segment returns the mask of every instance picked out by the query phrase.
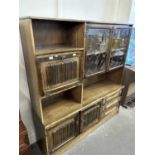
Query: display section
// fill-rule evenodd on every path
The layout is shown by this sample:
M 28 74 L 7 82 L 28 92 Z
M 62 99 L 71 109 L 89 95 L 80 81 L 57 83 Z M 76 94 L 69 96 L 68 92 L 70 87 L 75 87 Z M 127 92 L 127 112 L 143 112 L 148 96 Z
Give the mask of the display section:
M 110 29 L 98 28 L 89 28 L 89 26 L 88 25 L 87 31 L 87 35 L 86 54 L 86 76 L 90 76 L 99 73 L 101 73 L 105 72 L 106 68 L 106 64 L 108 52 L 109 45 L 110 33 Z
M 128 28 L 115 28 L 117 29 L 113 29 L 112 36 L 112 43 L 110 52 L 109 69 L 117 68 L 123 66 L 125 61 L 126 55 L 127 50 L 129 42 L 130 29 Z

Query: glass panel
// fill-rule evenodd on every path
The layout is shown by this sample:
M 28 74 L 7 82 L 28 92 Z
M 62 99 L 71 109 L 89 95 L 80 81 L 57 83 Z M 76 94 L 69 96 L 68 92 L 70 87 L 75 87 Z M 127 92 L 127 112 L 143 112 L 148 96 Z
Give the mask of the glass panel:
M 106 67 L 106 63 L 107 53 L 109 47 L 110 29 L 101 29 L 91 28 L 87 30 L 87 50 L 86 67 L 86 76 L 92 75 L 97 73 L 104 72 Z
M 111 57 L 110 60 L 110 68 L 113 68 L 124 64 L 124 56 L 113 56 L 115 57 Z
M 128 44 L 129 33 L 129 29 L 125 28 L 121 29 L 114 29 L 113 34 L 112 49 L 114 49 L 127 48 Z
M 109 40 L 110 30 L 108 29 L 88 29 L 87 34 L 87 53 L 98 53 L 98 52 L 102 53 L 107 51 L 109 44 Z
M 106 65 L 106 53 L 99 53 L 101 54 L 87 55 L 86 66 L 86 75 L 89 75 L 100 72 L 104 72 L 106 68 L 105 69 Z

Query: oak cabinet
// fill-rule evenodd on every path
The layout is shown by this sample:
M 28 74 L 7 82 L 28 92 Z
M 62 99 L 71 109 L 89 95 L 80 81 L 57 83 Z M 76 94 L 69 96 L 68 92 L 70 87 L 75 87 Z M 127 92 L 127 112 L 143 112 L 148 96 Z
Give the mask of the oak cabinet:
M 114 23 L 105 23 L 89 21 L 69 20 L 54 19 L 37 17 L 26 17 L 20 19 L 20 30 L 28 82 L 33 111 L 33 115 L 36 118 L 34 122 L 36 129 L 37 138 L 41 143 L 42 149 L 45 155 L 50 155 L 55 153 L 62 154 L 59 151 L 72 142 L 71 140 L 75 142 L 81 136 L 90 132 L 89 129 L 96 128 L 101 120 L 104 122 L 118 113 L 123 86 L 121 82 L 122 80 L 123 70 L 129 42 L 132 25 L 128 24 Z

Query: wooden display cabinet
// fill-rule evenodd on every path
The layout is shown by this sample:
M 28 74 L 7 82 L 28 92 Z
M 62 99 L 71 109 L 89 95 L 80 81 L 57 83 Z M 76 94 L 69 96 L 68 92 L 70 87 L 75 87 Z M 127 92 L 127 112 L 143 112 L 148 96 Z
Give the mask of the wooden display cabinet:
M 69 144 L 77 141 L 78 137 L 83 137 L 89 133 L 92 129 L 100 125 L 118 113 L 119 109 L 119 102 L 121 98 L 121 92 L 123 88 L 122 81 L 123 70 L 124 62 L 132 25 L 125 24 L 103 23 L 72 20 L 65 20 L 45 18 L 35 17 L 28 17 L 20 19 L 20 28 L 22 44 L 26 68 L 29 88 L 33 111 L 34 122 L 36 129 L 36 134 L 44 154 L 48 155 L 55 154 L 60 155 Z M 121 61 L 121 65 L 111 63 L 112 61 L 113 51 L 117 51 L 120 50 L 124 50 L 123 61 Z M 119 32 L 116 38 L 114 34 L 116 28 Z M 124 29 L 129 31 L 124 33 Z

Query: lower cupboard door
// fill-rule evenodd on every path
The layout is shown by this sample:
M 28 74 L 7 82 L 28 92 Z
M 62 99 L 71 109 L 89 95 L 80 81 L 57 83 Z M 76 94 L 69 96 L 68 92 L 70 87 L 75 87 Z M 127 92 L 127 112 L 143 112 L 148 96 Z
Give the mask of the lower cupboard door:
M 85 130 L 93 125 L 97 122 L 99 121 L 100 113 L 100 105 L 96 105 L 92 107 L 87 109 L 86 110 L 81 112 L 81 132 L 85 131 Z
M 70 140 L 74 138 L 74 137 L 78 135 L 79 131 L 79 119 L 77 117 L 73 118 L 75 117 L 71 118 L 58 125 L 51 129 L 48 133 L 48 142 L 49 152 L 53 152 L 54 151 L 66 143 Z

